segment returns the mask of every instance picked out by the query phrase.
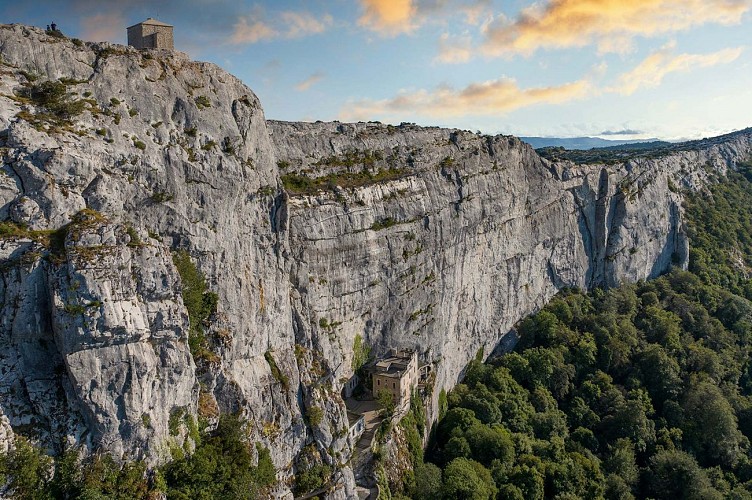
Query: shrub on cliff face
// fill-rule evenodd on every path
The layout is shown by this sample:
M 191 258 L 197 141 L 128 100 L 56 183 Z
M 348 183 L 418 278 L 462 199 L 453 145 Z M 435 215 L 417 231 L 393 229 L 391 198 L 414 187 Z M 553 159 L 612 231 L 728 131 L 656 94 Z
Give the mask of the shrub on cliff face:
M 86 101 L 72 98 L 71 94 L 67 91 L 67 84 L 61 81 L 46 81 L 23 88 L 18 94 L 20 99 L 24 99 L 45 110 L 34 114 L 23 111 L 18 115 L 38 128 L 42 128 L 46 124 L 55 127 L 63 127 L 70 126 L 72 118 L 82 113 L 86 108 Z
M 52 459 L 44 454 L 40 449 L 34 447 L 25 439 L 21 437 L 16 440 L 15 449 L 0 456 L 0 484 L 8 485 L 6 492 L 11 498 L 26 499 L 51 498 L 48 494 L 42 494 L 48 487 L 52 469 Z
M 359 334 L 357 334 L 354 339 L 353 344 L 353 351 L 352 366 L 353 372 L 357 372 L 368 362 L 371 357 L 371 347 L 364 342 L 363 337 Z
M 194 358 L 207 358 L 216 356 L 208 350 L 206 337 L 204 333 L 204 328 L 210 317 L 216 310 L 218 299 L 217 293 L 209 292 L 203 273 L 196 267 L 187 251 L 181 250 L 173 254 L 173 261 L 180 275 L 182 283 L 182 295 L 183 301 L 189 315 L 190 326 L 189 339 L 189 345 Z
M 323 415 L 324 417 L 323 411 L 320 407 L 312 406 L 307 409 L 306 414 L 309 423 L 312 427 L 316 427 L 320 425 L 323 420 Z
M 81 100 L 73 100 L 67 90 L 67 85 L 59 81 L 47 81 L 31 87 L 30 92 L 30 99 L 36 104 L 45 108 L 58 117 L 62 119 L 69 119 L 82 113 L 85 108 L 85 102 Z

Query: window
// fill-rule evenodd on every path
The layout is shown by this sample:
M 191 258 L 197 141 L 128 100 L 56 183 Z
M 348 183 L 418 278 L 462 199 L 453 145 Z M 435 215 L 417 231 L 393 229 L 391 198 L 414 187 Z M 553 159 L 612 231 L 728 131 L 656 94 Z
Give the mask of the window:
M 393 382 L 393 389 L 397 388 L 396 387 L 396 383 Z
M 377 379 L 377 385 L 380 386 L 380 383 L 381 381 Z

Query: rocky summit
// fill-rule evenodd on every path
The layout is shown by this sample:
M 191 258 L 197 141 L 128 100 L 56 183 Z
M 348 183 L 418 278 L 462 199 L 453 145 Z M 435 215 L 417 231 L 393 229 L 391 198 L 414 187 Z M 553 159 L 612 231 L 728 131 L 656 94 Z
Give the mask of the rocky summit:
M 219 413 L 240 412 L 250 424 L 250 439 L 269 447 L 284 495 L 303 448 L 310 447 L 338 471 L 330 497 L 354 496 L 353 451 L 341 389 L 353 374 L 355 353 L 367 345 L 377 357 L 394 348 L 412 348 L 433 373 L 428 419 L 436 419 L 439 394 L 457 384 L 468 361 L 514 343 L 514 323 L 540 308 L 563 287 L 610 286 L 658 276 L 672 266 L 686 267 L 689 253 L 681 202 L 684 190 L 697 190 L 752 154 L 752 130 L 657 155 L 589 165 L 546 160 L 516 137 L 479 135 L 468 131 L 375 123 L 289 123 L 266 120 L 257 96 L 239 80 L 213 64 L 194 62 L 181 53 L 71 40 L 21 25 L 2 25 L 0 31 L 0 142 L 3 158 L 0 195 L 0 451 L 13 442 L 13 432 L 33 436 L 53 453 L 70 443 L 156 464 L 170 460 L 176 448 L 191 449 L 198 420 L 212 422 Z

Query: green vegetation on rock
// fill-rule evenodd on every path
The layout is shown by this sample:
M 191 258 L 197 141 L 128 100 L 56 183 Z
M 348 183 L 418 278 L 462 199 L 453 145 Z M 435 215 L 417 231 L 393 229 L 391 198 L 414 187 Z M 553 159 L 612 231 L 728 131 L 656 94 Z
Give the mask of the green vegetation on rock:
M 72 98 L 72 94 L 68 92 L 68 86 L 71 82 L 70 80 L 60 81 L 49 80 L 36 84 L 29 83 L 17 91 L 17 99 L 23 102 L 33 104 L 39 108 L 36 112 L 22 111 L 17 116 L 27 121 L 38 129 L 50 131 L 70 130 L 72 125 L 72 119 L 82 113 L 86 108 L 87 101 Z
M 165 466 L 161 472 L 165 481 L 167 499 L 223 498 L 244 499 L 253 499 L 263 497 L 268 488 L 276 482 L 275 471 L 268 449 L 256 444 L 257 461 L 254 461 L 253 454 L 245 439 L 246 435 L 243 422 L 233 415 L 222 415 L 217 430 L 204 438 L 192 455 L 172 462 Z
M 752 281 L 750 277 L 752 268 L 752 212 L 747 208 L 752 207 L 752 161 L 738 165 L 738 172 L 729 172 L 728 177 L 731 182 L 723 182 L 712 185 L 708 193 L 693 193 L 687 197 L 686 207 L 691 215 L 688 220 L 691 243 L 690 265 L 689 269 L 705 282 L 719 285 L 752 301 Z
M 368 362 L 371 357 L 371 347 L 364 342 L 363 337 L 357 333 L 353 341 L 353 351 L 352 368 L 353 372 L 357 372 Z
M 281 175 L 281 180 L 286 190 L 291 194 L 297 195 L 308 194 L 314 194 L 321 191 L 333 189 L 337 187 L 344 188 L 355 188 L 402 178 L 409 174 L 406 169 L 393 168 L 379 170 L 374 173 L 367 169 L 357 172 L 333 172 L 323 176 L 317 177 L 309 177 L 305 175 L 297 174 L 293 173 Z
M 212 361 L 216 359 L 216 354 L 209 350 L 208 343 L 204 330 L 211 316 L 216 310 L 218 299 L 217 294 L 209 291 L 203 274 L 196 266 L 187 251 L 181 250 L 173 253 L 173 260 L 182 282 L 182 298 L 189 315 L 190 326 L 189 339 L 190 350 L 196 360 L 201 359 Z
M 270 367 L 273 376 L 277 381 L 281 383 L 285 390 L 289 390 L 289 377 L 282 372 L 278 366 L 274 357 L 271 351 L 266 351 L 264 356 L 266 360 Z
M 222 415 L 216 430 L 203 436 L 191 455 L 179 458 L 161 468 L 148 472 L 143 461 L 119 463 L 109 455 L 96 453 L 84 459 L 78 449 L 71 448 L 53 460 L 40 449 L 31 445 L 25 438 L 19 437 L 14 450 L 0 455 L 0 481 L 7 486 L 3 498 L 28 500 L 65 499 L 95 499 L 142 500 L 158 498 L 165 494 L 168 499 L 186 500 L 200 498 L 216 498 L 253 499 L 267 496 L 270 488 L 276 483 L 276 473 L 268 449 L 257 443 L 255 447 L 255 457 L 250 444 L 246 442 L 245 424 L 234 415 Z

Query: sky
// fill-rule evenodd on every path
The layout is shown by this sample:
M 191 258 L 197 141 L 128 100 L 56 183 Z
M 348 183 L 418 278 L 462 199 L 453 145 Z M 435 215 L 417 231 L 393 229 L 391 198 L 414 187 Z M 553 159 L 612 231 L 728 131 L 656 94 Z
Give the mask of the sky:
M 44 26 L 54 21 L 66 35 L 90 41 L 126 42 L 126 27 L 151 17 L 175 26 L 175 47 L 198 60 L 213 62 L 240 78 L 260 97 L 267 118 L 300 121 L 319 120 L 405 122 L 524 136 L 687 139 L 708 137 L 752 126 L 752 0 L 411 0 L 127 0 L 0 0 L 0 22 Z

